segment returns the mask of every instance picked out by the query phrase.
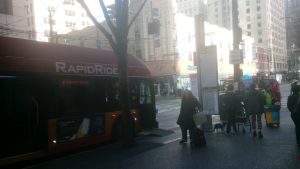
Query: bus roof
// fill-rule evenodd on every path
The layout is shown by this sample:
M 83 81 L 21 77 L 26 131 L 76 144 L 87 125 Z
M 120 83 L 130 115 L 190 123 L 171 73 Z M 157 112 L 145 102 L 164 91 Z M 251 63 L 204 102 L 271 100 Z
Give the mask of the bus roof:
M 45 73 L 57 75 L 77 75 L 100 76 L 118 76 L 118 64 L 116 55 L 111 51 L 79 47 L 58 44 L 54 44 L 14 38 L 0 37 L 0 72 L 38 73 Z M 128 77 L 151 77 L 150 72 L 145 64 L 139 59 L 131 55 L 128 55 Z

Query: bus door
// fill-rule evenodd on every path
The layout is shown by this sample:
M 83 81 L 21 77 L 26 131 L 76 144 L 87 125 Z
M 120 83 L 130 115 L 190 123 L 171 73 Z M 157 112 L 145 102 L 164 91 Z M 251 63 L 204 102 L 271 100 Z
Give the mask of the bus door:
M 156 119 L 156 112 L 154 94 L 154 90 L 153 88 L 148 81 L 143 81 L 139 83 L 138 88 L 138 96 L 139 94 L 138 101 L 138 108 L 140 112 L 140 119 L 141 127 L 144 128 L 149 128 L 158 127 L 158 125 Z
M 34 94 L 33 90 L 34 88 L 32 84 L 33 83 L 32 79 L 19 78 L 10 76 L 0 76 L 0 101 L 1 121 L 0 125 L 3 132 L 1 135 L 1 158 L 32 152 L 40 149 L 40 143 L 39 133 L 40 129 L 39 124 L 41 120 L 39 113 L 39 104 L 37 98 Z

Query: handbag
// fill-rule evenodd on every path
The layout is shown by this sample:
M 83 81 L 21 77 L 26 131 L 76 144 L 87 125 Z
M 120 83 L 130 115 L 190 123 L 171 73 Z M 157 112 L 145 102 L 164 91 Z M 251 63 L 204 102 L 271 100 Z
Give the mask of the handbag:
M 197 111 L 194 115 L 193 113 L 193 118 L 195 125 L 201 125 L 207 121 L 207 117 L 206 116 L 203 112 Z

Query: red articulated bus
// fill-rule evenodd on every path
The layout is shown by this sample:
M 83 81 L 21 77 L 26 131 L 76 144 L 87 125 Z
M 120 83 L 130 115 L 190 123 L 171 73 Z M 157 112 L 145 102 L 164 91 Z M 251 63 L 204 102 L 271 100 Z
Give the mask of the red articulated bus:
M 113 52 L 109 51 L 46 43 L 5 37 L 0 37 L 0 111 L 1 121 L 0 166 L 44 155 L 71 150 L 78 148 L 97 144 L 109 141 L 119 136 L 120 122 L 119 116 L 120 112 L 118 89 L 118 72 L 117 59 Z M 128 56 L 128 71 L 131 115 L 134 126 L 133 130 L 137 131 L 141 128 L 157 127 L 154 91 L 150 73 L 144 63 L 134 56 Z

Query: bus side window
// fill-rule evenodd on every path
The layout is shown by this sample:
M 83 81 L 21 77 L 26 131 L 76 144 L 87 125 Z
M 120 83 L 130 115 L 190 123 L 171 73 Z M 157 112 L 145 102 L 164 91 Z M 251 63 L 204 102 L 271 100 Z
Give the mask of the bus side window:
M 149 85 L 143 82 L 141 82 L 140 87 L 140 104 L 151 104 L 151 95 Z

